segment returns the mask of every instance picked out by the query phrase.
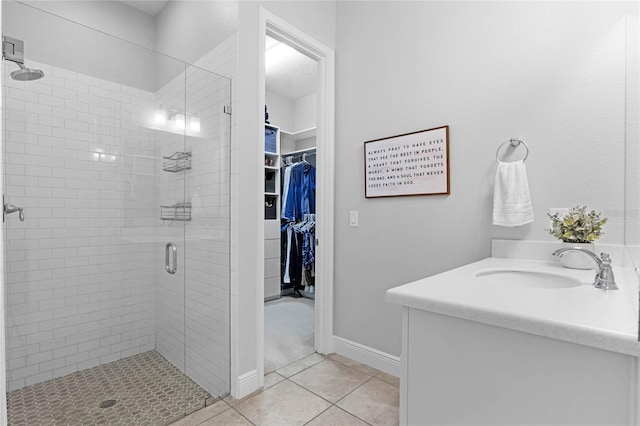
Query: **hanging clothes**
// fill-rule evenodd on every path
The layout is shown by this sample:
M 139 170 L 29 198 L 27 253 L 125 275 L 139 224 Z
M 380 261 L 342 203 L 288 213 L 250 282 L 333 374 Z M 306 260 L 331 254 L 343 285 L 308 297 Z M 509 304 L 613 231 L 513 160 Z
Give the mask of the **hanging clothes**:
M 281 272 L 283 288 L 293 288 L 294 290 L 309 285 L 314 285 L 315 267 L 315 214 L 306 214 L 301 222 L 287 222 L 282 225 L 281 252 Z
M 293 221 L 301 221 L 305 214 L 315 214 L 316 169 L 310 163 L 303 161 L 294 164 L 285 168 L 284 173 L 283 191 L 282 219 Z
M 288 156 L 284 162 L 284 169 L 282 174 L 282 197 L 281 216 L 282 222 L 281 255 L 282 288 L 292 288 L 296 291 L 306 289 L 307 291 L 314 286 L 315 266 L 315 207 L 316 173 L 315 167 L 305 160 L 291 164 Z
M 281 175 L 283 176 L 282 181 L 282 207 L 281 218 L 286 219 L 284 208 L 288 204 L 288 199 L 290 183 L 291 171 L 291 167 L 285 167 Z

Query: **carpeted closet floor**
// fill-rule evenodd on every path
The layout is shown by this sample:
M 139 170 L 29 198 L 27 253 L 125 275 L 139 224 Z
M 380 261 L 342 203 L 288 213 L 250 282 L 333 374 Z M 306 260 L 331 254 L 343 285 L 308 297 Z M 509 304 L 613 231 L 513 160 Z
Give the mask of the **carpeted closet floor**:
M 287 296 L 271 301 L 265 303 L 264 312 L 265 337 L 264 341 L 265 347 L 265 375 L 314 353 L 314 300 L 306 298 L 297 298 Z

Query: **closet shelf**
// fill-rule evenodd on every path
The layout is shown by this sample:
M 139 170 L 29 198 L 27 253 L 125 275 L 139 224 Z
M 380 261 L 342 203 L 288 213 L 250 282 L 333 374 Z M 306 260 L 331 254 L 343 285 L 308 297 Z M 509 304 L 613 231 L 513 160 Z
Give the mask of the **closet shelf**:
M 161 220 L 191 221 L 191 203 L 177 203 L 170 206 L 160 206 L 161 210 Z
M 316 136 L 316 126 L 311 128 L 296 132 L 290 132 L 280 129 L 282 139 L 291 140 L 295 142 L 306 139 Z
M 177 172 L 185 170 L 191 169 L 191 159 L 192 155 L 191 152 L 177 152 L 170 156 L 163 157 L 163 171 L 172 172 Z

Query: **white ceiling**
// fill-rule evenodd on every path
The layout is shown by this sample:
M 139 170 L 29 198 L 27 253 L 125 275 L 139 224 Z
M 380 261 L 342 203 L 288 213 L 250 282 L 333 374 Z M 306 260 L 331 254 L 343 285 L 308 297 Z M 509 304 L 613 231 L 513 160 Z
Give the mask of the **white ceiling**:
M 265 58 L 265 78 L 266 90 L 280 96 L 291 100 L 295 100 L 313 93 L 317 92 L 317 62 L 303 54 L 284 44 L 267 36 Z
M 155 16 L 165 7 L 169 0 L 119 0 L 123 3 L 130 6 L 142 11 L 150 15 Z

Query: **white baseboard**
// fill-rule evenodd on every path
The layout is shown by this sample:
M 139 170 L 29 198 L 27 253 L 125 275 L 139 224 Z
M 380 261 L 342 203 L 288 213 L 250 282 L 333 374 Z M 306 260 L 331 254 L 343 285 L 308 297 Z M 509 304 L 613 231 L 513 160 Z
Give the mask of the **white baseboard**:
M 260 385 L 258 378 L 257 370 L 254 369 L 238 377 L 238 395 L 234 398 L 239 399 L 244 397 L 259 389 Z
M 333 336 L 336 354 L 337 353 L 353 360 L 377 369 L 396 377 L 400 377 L 400 358 L 383 352 L 373 348 L 354 342 L 337 336 Z

